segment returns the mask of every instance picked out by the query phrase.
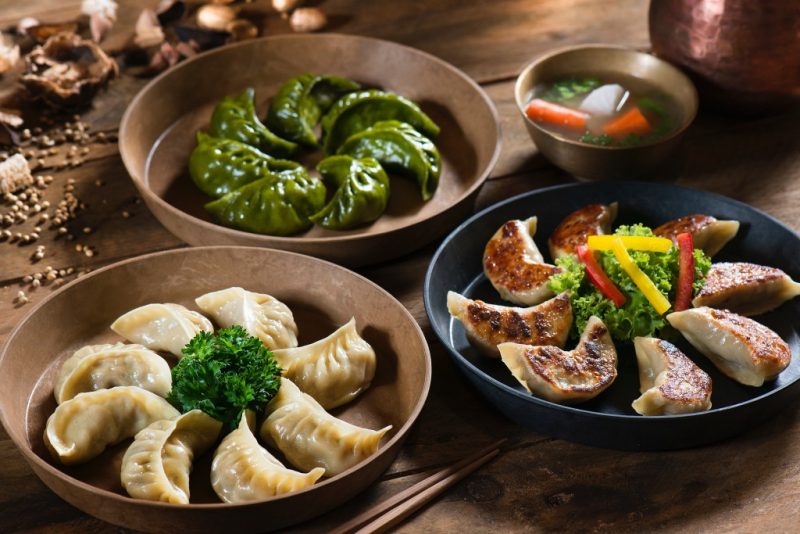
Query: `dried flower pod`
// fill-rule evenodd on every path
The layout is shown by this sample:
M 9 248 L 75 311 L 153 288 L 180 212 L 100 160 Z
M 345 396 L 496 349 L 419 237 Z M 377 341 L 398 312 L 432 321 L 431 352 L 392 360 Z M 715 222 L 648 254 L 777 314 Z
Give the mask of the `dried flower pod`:
M 322 29 L 327 23 L 327 17 L 320 9 L 314 8 L 299 8 L 292 13 L 289 20 L 291 29 L 296 32 L 313 32 Z
M 90 16 L 90 30 L 92 38 L 95 42 L 101 42 L 106 33 L 112 28 L 113 22 L 101 14 L 95 13 Z
M 27 32 L 36 42 L 41 44 L 44 43 L 52 37 L 61 33 L 75 33 L 78 28 L 78 24 L 75 22 L 66 22 L 64 23 L 58 23 L 48 24 L 46 23 L 28 27 Z
M 37 18 L 29 17 L 24 17 L 17 23 L 16 30 L 18 34 L 23 35 L 27 34 L 29 28 L 39 25 L 40 23 Z
M 0 193 L 4 194 L 8 194 L 30 185 L 34 182 L 27 160 L 20 154 L 16 154 L 0 163 Z
M 88 104 L 99 90 L 105 87 L 118 73 L 118 65 L 94 41 L 84 39 L 73 33 L 61 33 L 52 37 L 42 46 L 38 47 L 26 56 L 26 71 L 20 79 L 25 86 L 30 96 L 34 98 L 42 98 L 50 104 L 57 107 L 72 108 Z
M 20 49 L 11 36 L 0 33 L 0 74 L 10 71 L 19 62 L 20 56 Z
M 298 7 L 302 4 L 302 0 L 272 0 L 272 4 L 273 8 L 284 16 L 288 15 L 291 11 Z
M 213 4 L 208 4 L 201 7 L 197 12 L 197 24 L 202 28 L 220 31 L 224 31 L 228 24 L 236 18 L 236 10 L 227 5 Z
M 225 29 L 231 34 L 231 41 L 241 41 L 251 39 L 258 36 L 258 29 L 251 21 L 244 19 L 235 19 L 228 24 Z
M 116 0 L 83 0 L 81 6 L 82 13 L 90 17 L 93 15 L 99 15 L 111 22 L 117 21 L 117 12 L 118 6 Z
M 159 45 L 164 42 L 165 36 L 156 14 L 152 9 L 145 9 L 140 13 L 135 26 L 135 32 L 134 41 L 136 45 L 142 48 L 148 48 Z

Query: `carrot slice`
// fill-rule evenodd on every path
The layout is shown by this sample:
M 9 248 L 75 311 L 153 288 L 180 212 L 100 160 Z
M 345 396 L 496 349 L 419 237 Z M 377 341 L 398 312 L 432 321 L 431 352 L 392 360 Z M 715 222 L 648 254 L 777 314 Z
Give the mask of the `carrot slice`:
M 527 116 L 532 120 L 566 127 L 572 129 L 581 131 L 585 130 L 589 114 L 550 102 L 540 99 L 532 99 L 526 109 Z
M 650 132 L 652 128 L 646 118 L 638 108 L 634 107 L 622 115 L 606 124 L 603 129 L 603 133 L 613 136 L 623 136 L 633 134 L 643 135 Z

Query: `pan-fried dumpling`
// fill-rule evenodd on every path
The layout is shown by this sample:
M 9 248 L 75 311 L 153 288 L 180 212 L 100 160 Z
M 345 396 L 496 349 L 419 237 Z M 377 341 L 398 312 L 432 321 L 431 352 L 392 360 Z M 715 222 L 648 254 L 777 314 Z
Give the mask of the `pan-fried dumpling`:
M 563 271 L 561 268 L 550 264 L 546 264 L 533 239 L 537 224 L 537 217 L 532 217 L 524 221 L 520 220 L 509 220 L 494 234 L 485 247 L 483 261 L 484 273 L 503 299 L 519 305 L 532 306 L 554 296 L 554 292 L 547 285 L 550 277 Z
M 133 436 L 141 430 L 156 421 L 175 419 L 181 414 L 162 397 L 136 386 L 121 386 L 113 388 L 82 393 L 58 406 L 47 422 L 44 437 L 45 444 L 53 456 L 65 464 L 75 464 L 87 461 L 102 453 L 105 448 Z
M 499 358 L 500 354 L 497 345 L 501 343 L 511 342 L 529 345 L 552 345 L 560 348 L 564 346 L 572 324 L 573 316 L 569 295 L 565 292 L 538 305 L 526 308 L 510 307 L 488 304 L 480 300 L 472 300 L 450 290 L 447 300 L 448 309 L 451 315 L 461 322 L 471 343 L 489 357 Z
M 531 393 L 556 403 L 573 404 L 592 399 L 612 384 L 617 375 L 617 354 L 608 330 L 599 318 L 592 315 L 589 319 L 576 348 L 569 352 L 553 346 L 533 346 L 514 343 L 502 343 L 498 347 L 503 361 L 518 381 Z
M 376 362 L 376 355 L 371 345 L 358 334 L 354 317 L 348 322 L 329 336 L 314 343 L 302 347 L 274 350 L 273 354 L 283 371 L 283 376 L 289 379 L 304 392 L 310 395 L 327 410 L 349 402 L 369 387 L 375 372 Z
M 702 249 L 707 256 L 715 256 L 737 233 L 740 225 L 739 221 L 721 221 L 712 216 L 696 214 L 683 217 L 663 224 L 652 231 L 657 236 L 668 238 L 677 243 L 677 236 L 682 233 L 690 232 L 693 237 L 694 247 Z
M 240 325 L 251 335 L 260 339 L 270 350 L 296 347 L 298 330 L 291 311 L 284 303 L 269 295 L 248 291 L 239 287 L 233 287 L 201 295 L 195 301 L 199 308 L 212 317 L 220 327 Z
M 168 364 L 161 356 L 141 345 L 117 343 L 85 346 L 77 351 L 63 363 L 55 384 L 54 393 L 57 403 L 61 403 L 74 397 L 79 393 L 119 386 L 138 386 L 165 398 L 171 389 L 171 372 Z
M 391 425 L 379 430 L 371 430 L 348 423 L 327 413 L 322 406 L 309 395 L 302 392 L 296 385 L 286 378 L 282 378 L 278 393 L 267 406 L 266 412 L 267 416 L 260 429 L 260 436 L 267 444 L 279 449 L 290 463 L 295 467 L 306 471 L 319 467 L 325 469 L 325 476 L 334 476 L 357 464 L 377 451 L 381 438 L 391 429 Z
M 300 490 L 314 484 L 326 472 L 321 468 L 315 468 L 306 473 L 291 470 L 283 465 L 258 443 L 251 429 L 254 417 L 253 412 L 247 411 L 242 414 L 239 427 L 226 436 L 215 452 L 211 470 L 211 482 L 214 490 L 221 500 L 228 503 L 238 503 L 262 500 L 279 495 Z
M 548 240 L 548 245 L 551 256 L 554 261 L 560 257 L 570 254 L 575 254 L 576 247 L 586 244 L 587 238 L 592 235 L 602 235 L 610 233 L 613 222 L 616 218 L 619 205 L 615 202 L 608 205 L 600 204 L 589 204 L 569 214 L 556 228 Z
M 199 410 L 192 410 L 175 419 L 156 421 L 138 433 L 123 457 L 121 468 L 121 483 L 131 497 L 145 500 L 166 502 L 176 504 L 188 504 L 190 500 L 189 482 L 194 458 L 200 456 L 213 445 L 220 433 L 222 423 Z
M 180 357 L 182 348 L 197 334 L 202 331 L 213 332 L 213 327 L 209 320 L 200 314 L 190 310 L 181 305 L 170 303 L 145 305 L 134 309 L 119 317 L 111 326 L 112 330 L 129 341 L 143 345 L 152 350 L 163 350 Z
M 692 302 L 695 307 L 708 306 L 713 308 L 726 309 L 744 316 L 758 315 L 776 308 L 788 300 L 800 295 L 800 284 L 794 281 L 780 269 L 741 262 L 734 263 L 717 263 L 712 265 L 706 276 L 703 287 Z
M 652 416 L 700 412 L 711 409 L 712 382 L 710 377 L 675 346 L 666 341 L 651 337 L 635 337 L 634 344 L 639 370 L 641 396 L 631 403 L 634 410 L 641 415 Z
M 731 378 L 743 384 L 757 387 L 763 385 L 764 381 L 774 378 L 788 366 L 791 360 L 791 351 L 788 345 L 774 332 L 758 322 L 725 310 L 718 310 L 707 307 L 702 307 L 669 314 L 666 319 L 698 350 L 711 360 L 718 369 Z

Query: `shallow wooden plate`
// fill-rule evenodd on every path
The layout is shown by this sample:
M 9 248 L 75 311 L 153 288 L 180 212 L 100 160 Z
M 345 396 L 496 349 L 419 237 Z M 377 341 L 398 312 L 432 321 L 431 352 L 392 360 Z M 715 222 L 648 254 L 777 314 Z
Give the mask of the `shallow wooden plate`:
M 276 36 L 248 41 L 202 54 L 164 73 L 145 87 L 130 104 L 121 123 L 119 142 L 123 162 L 150 210 L 168 230 L 191 245 L 233 244 L 271 247 L 299 252 L 350 265 L 370 264 L 401 256 L 445 234 L 471 211 L 474 198 L 499 156 L 499 121 L 493 103 L 478 85 L 458 69 L 426 53 L 388 41 L 338 34 Z M 330 231 L 317 227 L 292 237 L 274 237 L 227 228 L 215 223 L 202 207 L 208 200 L 194 185 L 186 172 L 189 155 L 195 144 L 195 131 L 207 127 L 214 104 L 226 95 L 237 94 L 249 86 L 255 87 L 258 113 L 263 117 L 270 99 L 285 80 L 306 72 L 335 74 L 398 93 L 417 102 L 442 128 L 435 142 L 443 157 L 443 171 L 438 189 L 432 199 L 424 203 L 415 184 L 401 178 L 392 178 L 392 193 L 386 213 L 374 223 L 347 231 Z M 312 168 L 320 158 L 319 152 L 302 162 Z
M 164 532 L 203 531 L 266 531 L 297 523 L 334 508 L 368 486 L 390 465 L 427 398 L 431 373 L 430 354 L 424 337 L 412 316 L 397 300 L 367 279 L 331 263 L 288 252 L 248 247 L 202 247 L 155 253 L 105 267 L 64 287 L 33 308 L 11 334 L 0 356 L 0 421 L 39 478 L 61 497 L 82 510 L 112 523 L 140 530 Z M 119 483 L 120 462 L 130 440 L 111 448 L 87 464 L 66 468 L 50 457 L 42 438 L 46 420 L 56 407 L 52 387 L 61 362 L 80 346 L 120 340 L 108 327 L 114 319 L 130 309 L 150 302 L 176 302 L 196 310 L 194 298 L 207 292 L 236 285 L 275 296 L 291 307 L 300 331 L 300 345 L 322 338 L 355 316 L 360 334 L 374 347 L 378 358 L 376 374 L 370 388 L 353 402 L 333 411 L 334 415 L 359 425 L 377 429 L 389 424 L 393 426 L 376 454 L 345 472 L 302 491 L 255 503 L 234 505 L 220 503 L 210 487 L 209 472 L 212 451 L 197 460 L 191 479 L 192 504 L 184 506 L 129 499 Z
M 459 367 L 484 396 L 510 418 L 541 433 L 596 446 L 638 450 L 674 449 L 698 446 L 725 439 L 747 430 L 764 421 L 800 394 L 800 299 L 790 301 L 774 311 L 754 318 L 777 332 L 790 346 L 793 357 L 789 366 L 776 379 L 756 388 L 738 384 L 718 371 L 708 360 L 681 338 L 676 345 L 713 378 L 712 410 L 692 414 L 645 417 L 636 414 L 630 404 L 639 394 L 638 368 L 632 344 L 615 342 L 618 353 L 618 377 L 608 389 L 590 401 L 572 406 L 560 405 L 531 395 L 518 383 L 500 360 L 483 357 L 468 343 L 462 324 L 449 315 L 446 304 L 447 290 L 453 290 L 475 299 L 506 305 L 483 274 L 482 259 L 485 244 L 499 227 L 508 220 L 538 216 L 538 226 L 535 240 L 543 253 L 547 254 L 546 240 L 565 216 L 586 204 L 619 201 L 619 215 L 614 225 L 641 223 L 654 227 L 671 219 L 695 213 L 709 214 L 721 219 L 739 220 L 741 224 L 738 234 L 713 261 L 746 261 L 780 268 L 796 279 L 800 276 L 800 237 L 777 220 L 745 204 L 713 193 L 658 183 L 617 182 L 598 182 L 551 187 L 520 195 L 485 209 L 464 223 L 446 238 L 433 258 L 426 277 L 424 293 L 426 310 L 434 330 Z

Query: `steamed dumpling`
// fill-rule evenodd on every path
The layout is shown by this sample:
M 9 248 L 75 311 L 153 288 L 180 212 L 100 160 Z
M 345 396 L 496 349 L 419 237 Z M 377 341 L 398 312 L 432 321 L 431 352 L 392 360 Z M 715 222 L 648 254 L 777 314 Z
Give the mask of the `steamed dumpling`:
M 448 309 L 451 315 L 461 322 L 471 343 L 489 357 L 498 358 L 500 355 L 496 345 L 506 342 L 511 342 L 529 345 L 548 345 L 563 347 L 567 339 L 573 318 L 569 295 L 565 292 L 538 305 L 526 308 L 510 307 L 488 304 L 480 300 L 472 300 L 450 290 L 447 300 Z
M 75 464 L 85 462 L 97 456 L 108 447 L 134 435 L 155 421 L 175 419 L 181 414 L 164 399 L 153 393 L 135 386 L 122 386 L 113 388 L 82 393 L 58 406 L 47 422 L 44 437 L 45 444 L 53 456 L 65 464 Z
M 310 395 L 327 410 L 349 402 L 369 387 L 375 372 L 376 362 L 376 355 L 370 344 L 359 335 L 353 318 L 329 336 L 314 343 L 302 347 L 274 350 L 273 354 L 283 371 L 283 375 L 290 380 L 304 392 Z
M 791 351 L 788 345 L 774 332 L 758 322 L 725 310 L 718 310 L 705 307 L 670 313 L 666 318 L 693 346 L 711 360 L 718 369 L 731 378 L 743 384 L 757 387 L 763 385 L 764 381 L 774 378 L 788 366 L 791 360 Z
M 382 437 L 390 430 L 391 425 L 379 430 L 371 430 L 348 423 L 327 413 L 322 406 L 309 395 L 302 392 L 296 385 L 286 378 L 282 378 L 278 393 L 267 406 L 266 412 L 267 416 L 260 429 L 260 436 L 267 444 L 279 449 L 290 463 L 296 468 L 308 471 L 318 467 L 325 469 L 325 476 L 334 476 L 359 463 L 377 451 Z
M 287 468 L 258 443 L 251 429 L 254 417 L 252 412 L 244 411 L 238 428 L 226 436 L 215 452 L 211 470 L 211 482 L 214 490 L 221 500 L 228 503 L 239 503 L 262 500 L 279 495 L 296 491 L 312 485 L 326 472 L 320 467 L 312 469 L 306 474 Z
M 668 342 L 657 338 L 647 337 L 635 337 L 634 342 L 639 371 L 641 396 L 632 403 L 634 410 L 641 415 L 652 416 L 700 412 L 711 409 L 712 382 L 710 377 L 675 346 Z
M 611 226 L 617 215 L 619 205 L 615 202 L 608 205 L 600 204 L 589 204 L 569 214 L 556 228 L 548 240 L 549 251 L 554 261 L 560 257 L 570 254 L 575 254 L 576 247 L 586 244 L 588 237 L 592 235 L 602 235 L 611 233 Z
M 57 403 L 61 403 L 74 397 L 79 393 L 119 386 L 138 386 L 165 398 L 171 389 L 171 372 L 168 364 L 161 356 L 143 346 L 118 343 L 86 346 L 77 351 L 64 362 L 55 381 L 54 392 Z
M 794 281 L 780 269 L 741 262 L 734 263 L 717 263 L 712 265 L 706 276 L 703 287 L 692 302 L 695 307 L 708 306 L 713 308 L 726 309 L 745 316 L 759 315 L 776 308 L 788 300 L 800 295 L 800 284 Z
M 214 444 L 221 430 L 222 423 L 199 410 L 192 410 L 175 419 L 157 421 L 137 433 L 134 440 L 127 450 L 122 460 L 121 471 L 121 483 L 131 497 L 145 500 L 166 502 L 176 504 L 188 504 L 190 500 L 189 482 L 194 458 L 200 456 Z
M 498 346 L 503 362 L 523 387 L 533 394 L 556 403 L 572 404 L 586 401 L 595 397 L 611 385 L 617 376 L 617 354 L 608 330 L 598 317 L 592 315 L 589 319 L 576 348 L 569 352 L 553 346 L 533 346 L 514 343 L 503 343 Z
M 218 325 L 224 328 L 239 324 L 251 335 L 259 339 L 271 350 L 296 347 L 298 330 L 291 311 L 284 303 L 269 295 L 248 291 L 239 287 L 233 287 L 201 295 L 195 301 L 199 308 L 212 317 Z
M 663 224 L 652 231 L 657 236 L 668 238 L 676 242 L 678 234 L 688 232 L 692 234 L 694 247 L 702 249 L 707 256 L 715 256 L 737 233 L 740 225 L 738 221 L 721 221 L 712 216 L 697 214 L 683 217 Z
M 198 313 L 190 310 L 181 305 L 170 303 L 150 304 L 133 309 L 117 319 L 111 326 L 112 330 L 129 341 L 143 345 L 152 350 L 163 350 L 180 357 L 182 348 L 196 335 L 200 332 L 213 332 L 213 328 L 209 320 Z
M 551 276 L 563 272 L 561 268 L 550 264 L 546 264 L 533 239 L 537 225 L 537 217 L 532 217 L 525 220 L 512 220 L 507 222 L 494 234 L 485 247 L 483 259 L 484 274 L 503 299 L 519 305 L 532 306 L 552 297 L 554 293 L 547 285 Z

